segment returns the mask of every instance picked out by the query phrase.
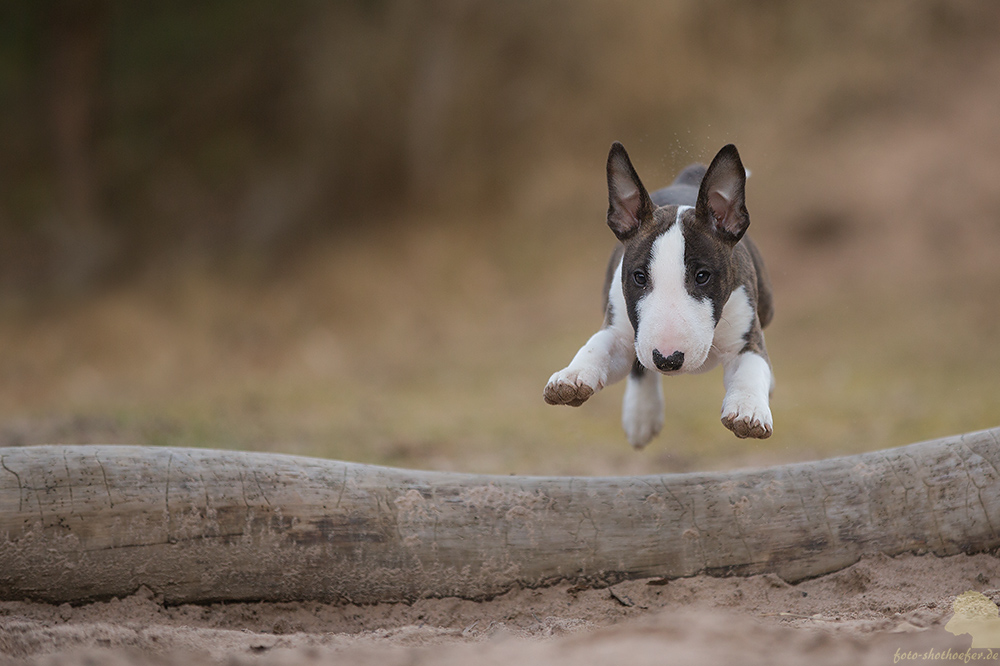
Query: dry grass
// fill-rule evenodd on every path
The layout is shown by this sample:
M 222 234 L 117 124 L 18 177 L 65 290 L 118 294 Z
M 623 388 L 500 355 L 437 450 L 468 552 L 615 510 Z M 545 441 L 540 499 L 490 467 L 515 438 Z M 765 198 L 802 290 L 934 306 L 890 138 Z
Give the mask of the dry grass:
M 619 428 L 621 387 L 612 387 L 580 409 L 549 407 L 541 400 L 541 388 L 600 324 L 600 284 L 612 236 L 604 227 L 603 154 L 585 163 L 552 155 L 519 178 L 524 184 L 505 207 L 441 219 L 403 217 L 318 244 L 280 269 L 227 278 L 196 269 L 169 271 L 78 302 L 40 307 L 8 298 L 0 307 L 0 444 L 102 441 L 283 451 L 402 466 L 503 473 L 635 473 L 730 467 L 849 453 L 998 425 L 1000 393 L 997 386 L 1000 276 L 1000 162 L 997 158 L 1000 56 L 986 54 L 956 76 L 945 70 L 927 78 L 926 104 L 870 113 L 822 106 L 841 89 L 811 92 L 796 106 L 785 96 L 751 105 L 721 134 L 677 142 L 703 160 L 733 136 L 754 173 L 748 192 L 754 236 L 765 252 L 777 293 L 777 317 L 766 335 L 779 382 L 773 402 L 776 434 L 765 442 L 737 440 L 718 423 L 722 373 L 666 381 L 667 427 L 644 453 L 630 451 Z M 641 146 L 636 166 L 655 186 L 667 161 L 649 164 L 650 146 Z M 856 118 L 828 132 L 830 114 L 848 112 Z
M 758 237 L 774 272 L 780 310 L 767 335 L 779 383 L 774 399 L 775 435 L 765 442 L 737 440 L 717 422 L 722 390 L 720 373 L 666 380 L 667 428 L 642 454 L 630 451 L 618 426 L 621 386 L 611 388 L 580 409 L 549 407 L 540 399 L 543 383 L 599 325 L 599 290 L 610 234 L 602 227 L 599 191 L 587 202 L 528 215 L 490 216 L 440 223 L 398 221 L 398 233 L 371 234 L 318 246 L 293 266 L 266 279 L 228 281 L 198 273 L 131 285 L 68 309 L 27 315 L 8 304 L 0 347 L 0 411 L 4 443 L 96 441 L 274 450 L 393 465 L 501 473 L 643 473 L 726 467 L 849 453 L 995 425 L 1000 409 L 995 341 L 1000 319 L 994 306 L 1000 278 L 996 263 L 952 264 L 926 246 L 918 252 L 925 274 L 894 275 L 878 265 L 882 245 L 867 235 L 814 247 L 807 241 L 782 239 L 761 214 Z

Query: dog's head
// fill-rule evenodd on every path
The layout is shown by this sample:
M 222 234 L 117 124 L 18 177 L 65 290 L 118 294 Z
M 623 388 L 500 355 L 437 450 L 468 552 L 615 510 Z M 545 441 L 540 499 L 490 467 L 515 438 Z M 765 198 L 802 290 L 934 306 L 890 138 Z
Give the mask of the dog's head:
M 697 371 L 707 360 L 723 306 L 739 283 L 733 264 L 733 250 L 750 224 L 744 196 L 746 174 L 735 145 L 726 145 L 716 155 L 702 180 L 694 206 L 655 206 L 639 178 L 623 146 L 617 142 L 611 147 L 607 167 L 609 194 L 608 224 L 624 246 L 623 264 L 621 276 L 628 316 L 635 331 L 635 348 L 639 362 L 645 367 L 667 373 Z

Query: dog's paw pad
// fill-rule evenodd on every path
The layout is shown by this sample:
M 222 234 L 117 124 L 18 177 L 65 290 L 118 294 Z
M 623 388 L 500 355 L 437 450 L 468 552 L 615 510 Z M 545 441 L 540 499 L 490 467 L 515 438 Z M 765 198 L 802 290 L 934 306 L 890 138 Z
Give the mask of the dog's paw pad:
M 739 438 L 750 438 L 765 439 L 771 436 L 772 432 L 772 425 L 769 420 L 764 420 L 751 416 L 745 416 L 737 414 L 727 414 L 722 417 L 722 423 Z
M 571 373 L 564 370 L 554 375 L 549 381 L 544 390 L 544 399 L 548 404 L 559 405 L 580 406 L 595 393 L 597 389 L 576 373 Z

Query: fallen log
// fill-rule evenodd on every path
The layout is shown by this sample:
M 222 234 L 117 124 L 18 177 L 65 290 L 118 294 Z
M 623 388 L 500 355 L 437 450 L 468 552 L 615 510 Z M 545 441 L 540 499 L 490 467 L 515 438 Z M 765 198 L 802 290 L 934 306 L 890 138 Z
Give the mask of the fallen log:
M 369 603 L 449 596 L 483 600 L 517 586 L 540 586 L 563 580 L 605 585 L 629 578 L 772 573 L 792 582 L 845 568 L 866 554 L 915 552 L 942 555 L 987 551 L 1000 546 L 1000 436 L 999 428 L 887 450 L 821 461 L 730 472 L 617 477 L 518 477 L 415 471 L 267 453 L 122 446 L 48 446 L 0 449 L 0 598 L 72 603 L 131 594 L 144 584 L 168 602 L 319 600 Z

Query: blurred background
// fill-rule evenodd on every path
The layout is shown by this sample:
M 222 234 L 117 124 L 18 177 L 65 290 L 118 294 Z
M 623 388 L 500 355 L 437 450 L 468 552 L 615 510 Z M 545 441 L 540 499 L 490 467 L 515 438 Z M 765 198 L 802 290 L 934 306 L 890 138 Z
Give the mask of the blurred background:
M 858 452 L 997 425 L 1000 414 L 1000 39 L 1000 4 L 989 0 L 844 0 L 838 2 L 679 0 L 594 1 L 211 0 L 140 3 L 112 0 L 5 0 L 0 9 L 0 445 L 101 442 L 216 447 L 289 452 L 403 466 L 496 473 L 605 474 L 717 469 Z M 605 224 L 607 149 L 623 140 L 647 188 L 661 187 L 689 162 L 707 162 L 724 143 L 735 142 L 752 173 L 747 192 L 753 234 L 768 263 L 776 291 L 776 318 L 766 333 L 777 378 L 772 439 L 739 441 L 719 423 L 722 372 L 666 380 L 667 427 L 645 452 L 632 452 L 619 429 L 621 386 L 611 387 L 579 409 L 545 406 L 541 389 L 600 325 L 603 270 L 614 239 Z

